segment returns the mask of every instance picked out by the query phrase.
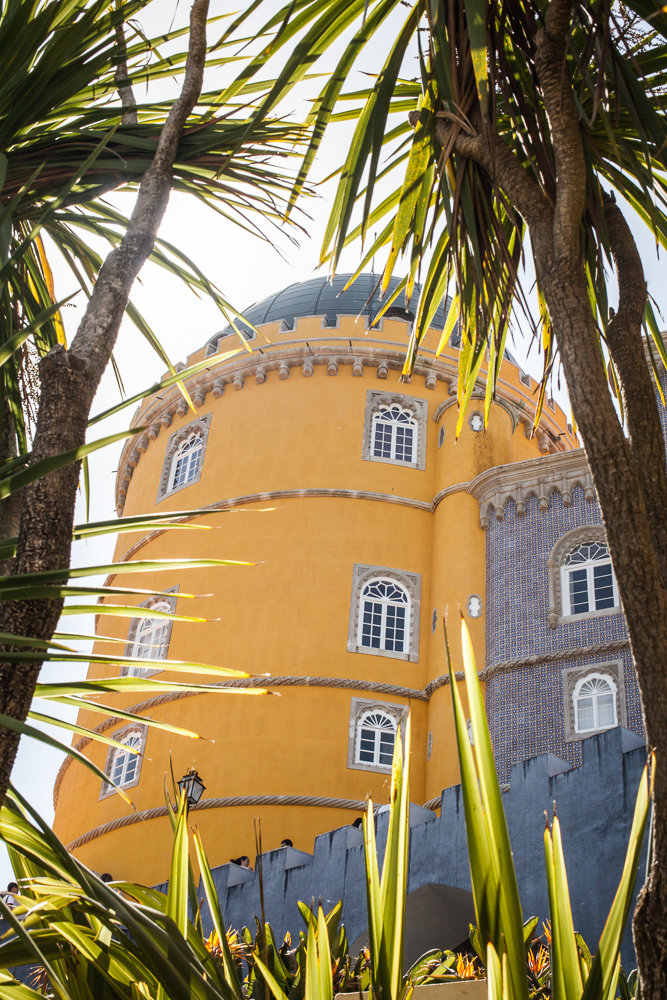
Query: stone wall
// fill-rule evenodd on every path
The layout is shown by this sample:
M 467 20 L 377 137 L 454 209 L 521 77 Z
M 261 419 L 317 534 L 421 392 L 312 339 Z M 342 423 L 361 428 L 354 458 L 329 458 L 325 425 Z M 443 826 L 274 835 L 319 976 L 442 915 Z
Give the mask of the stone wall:
M 575 925 L 594 952 L 621 875 L 639 781 L 646 758 L 645 749 L 634 734 L 619 727 L 583 741 L 581 767 L 574 769 L 552 754 L 542 754 L 514 765 L 509 789 L 503 796 L 525 918 L 537 914 L 541 921 L 548 919 L 548 902 L 544 870 L 543 835 L 546 810 L 551 817 L 555 799 L 561 825 Z M 280 938 L 289 930 L 295 943 L 303 924 L 295 903 L 321 899 L 327 909 L 343 898 L 343 918 L 351 944 L 367 928 L 363 846 L 360 832 L 349 825 L 317 837 L 312 855 L 291 849 L 276 850 L 263 855 L 264 887 L 266 917 Z M 432 883 L 470 890 L 464 816 L 460 785 L 444 790 L 440 818 L 419 807 L 412 807 L 408 892 Z M 224 864 L 213 872 L 227 927 L 255 927 L 255 916 L 260 914 L 258 874 Z M 379 856 L 383 856 L 389 815 L 385 810 L 376 817 Z M 633 968 L 634 958 L 630 930 L 626 932 L 622 956 L 625 968 Z M 206 903 L 202 911 L 207 934 L 212 927 Z M 640 866 L 638 884 L 644 882 L 645 853 Z M 424 950 L 440 945 L 438 941 L 424 941 Z

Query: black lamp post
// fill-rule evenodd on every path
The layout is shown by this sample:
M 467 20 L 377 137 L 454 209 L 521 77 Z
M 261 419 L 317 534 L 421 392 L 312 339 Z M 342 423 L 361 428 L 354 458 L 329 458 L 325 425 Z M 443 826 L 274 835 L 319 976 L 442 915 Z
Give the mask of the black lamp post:
M 187 774 L 182 777 L 178 783 L 181 792 L 185 792 L 189 809 L 198 803 L 205 789 L 205 787 L 197 771 L 191 767 Z

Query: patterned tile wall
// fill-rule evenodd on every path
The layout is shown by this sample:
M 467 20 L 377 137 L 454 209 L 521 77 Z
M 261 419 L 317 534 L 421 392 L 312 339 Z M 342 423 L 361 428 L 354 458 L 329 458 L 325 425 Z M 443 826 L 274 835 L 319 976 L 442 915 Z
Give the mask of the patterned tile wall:
M 507 503 L 503 522 L 490 516 L 487 534 L 487 588 L 486 633 L 487 667 L 508 660 L 577 647 L 595 645 L 626 638 L 628 633 L 621 613 L 565 623 L 552 630 L 548 623 L 548 591 L 547 558 L 555 542 L 567 531 L 582 524 L 601 524 L 601 515 L 597 502 L 586 502 L 583 489 L 575 487 L 570 507 L 563 506 L 561 494 L 556 490 L 550 497 L 548 512 L 540 513 L 536 496 L 527 501 L 525 517 L 518 518 L 513 500 Z M 638 688 L 628 651 L 580 659 L 567 660 L 500 672 L 489 678 L 486 687 L 487 712 L 500 780 L 508 781 L 513 763 L 541 753 L 552 752 L 576 765 L 581 761 L 580 742 L 565 743 L 561 673 L 563 668 L 624 657 L 628 727 L 643 736 Z

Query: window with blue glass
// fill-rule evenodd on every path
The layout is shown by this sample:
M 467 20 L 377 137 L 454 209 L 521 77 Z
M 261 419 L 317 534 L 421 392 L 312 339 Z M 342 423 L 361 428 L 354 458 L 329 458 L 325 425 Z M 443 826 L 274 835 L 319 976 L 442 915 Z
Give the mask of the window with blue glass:
M 610 556 L 606 544 L 599 542 L 593 542 L 588 544 L 581 544 L 568 553 L 564 560 L 562 568 L 563 578 L 563 594 L 564 614 L 572 616 L 615 609 L 618 605 L 618 593 Z
M 409 627 L 410 601 L 408 593 L 400 584 L 388 579 L 378 579 L 367 582 L 362 591 L 360 605 L 359 635 L 358 639 L 359 645 L 373 649 L 401 652 L 407 651 L 407 631 Z

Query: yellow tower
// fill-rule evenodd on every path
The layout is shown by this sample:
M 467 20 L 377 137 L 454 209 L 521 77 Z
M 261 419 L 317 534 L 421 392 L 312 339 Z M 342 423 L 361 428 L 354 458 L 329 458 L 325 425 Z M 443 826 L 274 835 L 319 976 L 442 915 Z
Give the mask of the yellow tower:
M 369 791 L 377 803 L 387 802 L 391 753 L 398 725 L 409 709 L 412 714 L 412 801 L 436 810 L 442 789 L 459 781 L 441 620 L 462 610 L 468 620 L 479 664 L 484 664 L 485 540 L 471 483 L 490 468 L 577 447 L 563 412 L 549 401 L 536 435 L 530 437 L 535 405 L 534 384 L 509 357 L 504 363 L 487 431 L 483 431 L 483 372 L 459 438 L 455 441 L 457 349 L 450 346 L 436 359 L 443 320 L 435 321 L 420 349 L 411 382 L 399 381 L 412 316 L 395 307 L 374 327 L 367 328 L 380 303 L 367 302 L 374 285 L 366 274 L 344 293 L 345 275 L 329 286 L 323 277 L 295 285 L 251 307 L 246 314 L 268 340 L 248 333 L 250 351 L 222 360 L 238 339 L 227 329 L 188 357 L 187 366 L 209 358 L 210 366 L 186 382 L 198 413 L 187 410 L 175 386 L 147 398 L 132 420 L 146 429 L 125 446 L 118 469 L 117 508 L 128 516 L 164 510 L 201 510 L 214 531 L 120 534 L 114 560 L 211 557 L 255 562 L 255 566 L 122 576 L 117 583 L 170 593 L 139 602 L 136 620 L 98 615 L 98 633 L 125 639 L 129 656 L 149 650 L 166 661 L 161 679 L 170 679 L 169 658 L 216 664 L 272 677 L 262 682 L 281 697 L 221 692 L 146 698 L 116 695 L 115 705 L 198 732 L 212 742 L 194 741 L 117 718 L 101 725 L 107 734 L 141 747 L 142 759 L 84 740 L 78 746 L 128 788 L 137 813 L 79 764 L 66 760 L 56 780 L 55 832 L 85 864 L 114 876 L 154 885 L 167 878 L 172 837 L 165 815 L 163 786 L 171 755 L 177 779 L 193 765 L 207 786 L 195 816 L 214 866 L 254 851 L 253 816 L 261 815 L 264 849 L 277 848 L 286 837 L 300 850 L 311 851 L 315 835 L 354 821 Z M 204 625 L 150 618 L 151 607 L 213 619 Z M 84 710 L 79 722 L 93 729 L 101 717 Z M 91 665 L 89 678 L 108 676 L 108 667 Z M 116 654 L 119 647 L 98 641 L 96 651 Z M 179 593 L 207 595 L 195 602 L 179 599 Z

